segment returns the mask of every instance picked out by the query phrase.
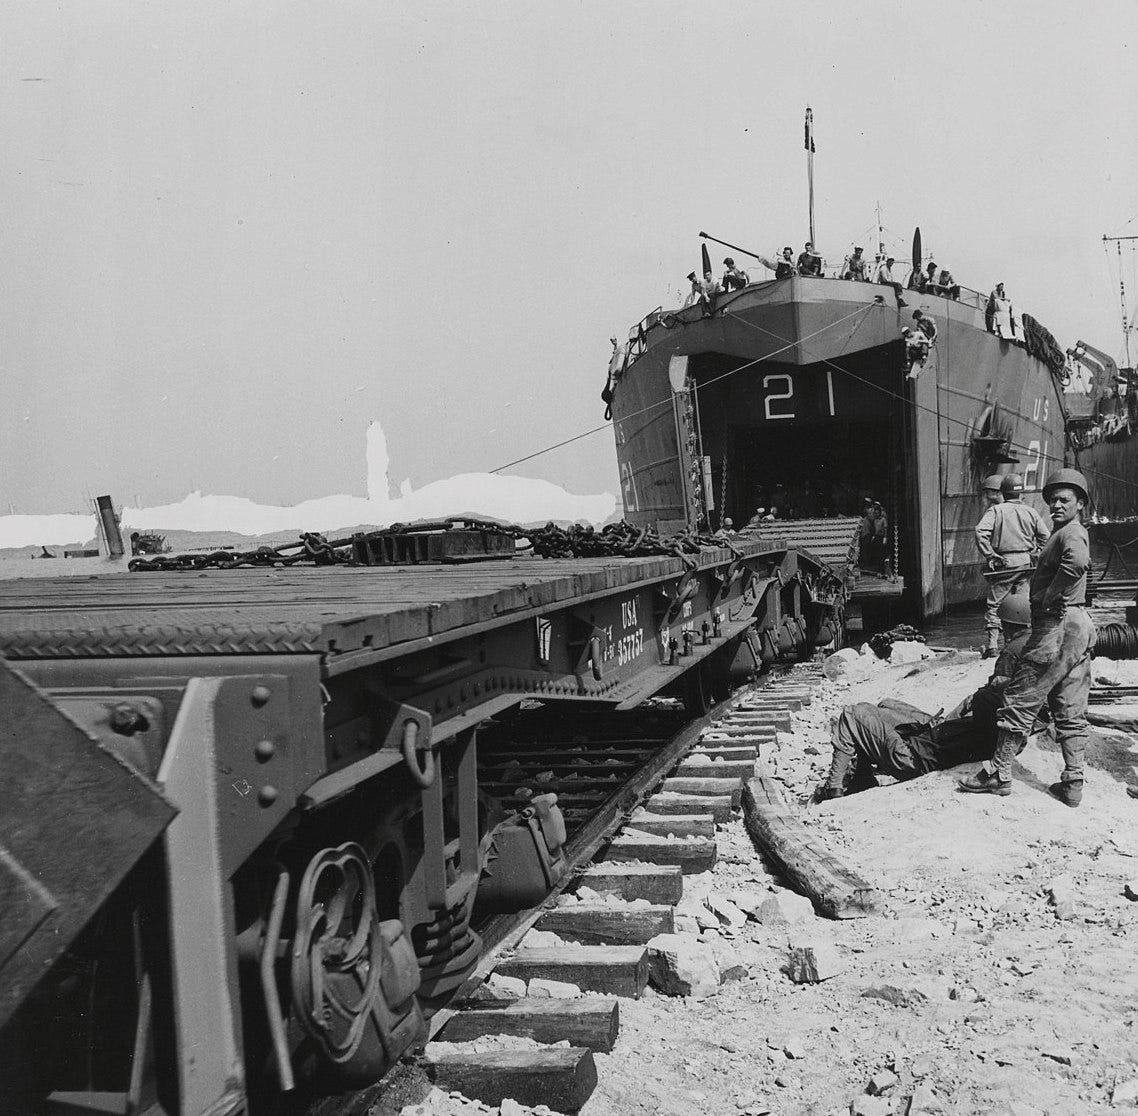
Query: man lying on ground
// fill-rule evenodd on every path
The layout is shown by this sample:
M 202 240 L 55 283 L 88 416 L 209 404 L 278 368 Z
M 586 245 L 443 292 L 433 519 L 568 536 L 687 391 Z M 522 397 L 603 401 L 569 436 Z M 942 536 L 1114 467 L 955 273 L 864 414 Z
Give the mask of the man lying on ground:
M 877 786 L 876 772 L 902 781 L 969 762 L 991 758 L 997 739 L 996 717 L 1004 688 L 1014 674 L 1029 633 L 1029 600 L 1023 592 L 1007 596 L 998 609 L 1006 641 L 987 683 L 965 699 L 943 719 L 899 700 L 887 699 L 877 704 L 857 703 L 844 708 L 832 730 L 833 755 L 829 774 L 814 792 L 814 800 L 819 802 Z

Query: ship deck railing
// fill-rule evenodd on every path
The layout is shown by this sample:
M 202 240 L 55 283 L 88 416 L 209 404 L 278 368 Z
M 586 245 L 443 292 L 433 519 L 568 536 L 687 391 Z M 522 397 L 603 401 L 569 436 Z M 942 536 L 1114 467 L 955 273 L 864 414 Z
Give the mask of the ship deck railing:
M 621 375 L 647 350 L 647 336 L 650 330 L 659 325 L 669 329 L 678 324 L 693 324 L 706 316 L 702 302 L 666 310 L 660 305 L 651 310 L 629 330 L 626 354 Z M 960 284 L 958 297 L 952 298 L 932 292 L 905 289 L 910 295 L 922 298 L 937 297 L 982 311 L 987 307 L 989 296 L 973 288 Z M 787 279 L 768 279 L 720 296 L 716 304 L 716 312 L 720 311 L 744 293 L 779 283 L 786 283 Z M 846 280 L 835 273 L 812 276 L 793 276 L 789 278 L 808 278 L 833 282 L 856 283 L 872 286 L 879 285 L 870 280 Z

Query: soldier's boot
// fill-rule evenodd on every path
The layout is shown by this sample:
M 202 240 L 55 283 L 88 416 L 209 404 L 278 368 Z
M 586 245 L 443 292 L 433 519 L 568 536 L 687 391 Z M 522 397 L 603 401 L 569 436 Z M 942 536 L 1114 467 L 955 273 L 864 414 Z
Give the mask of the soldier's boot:
M 1050 794 L 1066 805 L 1073 808 L 1077 807 L 1081 804 L 1083 789 L 1083 779 L 1068 781 L 1064 780 L 1053 784 L 1048 788 Z
M 1010 780 L 1002 780 L 995 774 L 981 768 L 974 773 L 958 781 L 958 787 L 963 791 L 971 793 L 988 793 L 1003 796 L 1009 796 L 1012 792 L 1012 785 Z
M 974 793 L 989 793 L 1004 796 L 1010 795 L 1012 790 L 1010 774 L 1012 761 L 1022 748 L 1025 738 L 1019 734 L 1000 729 L 997 735 L 997 742 L 990 766 L 994 769 L 990 771 L 987 764 L 972 775 L 958 782 L 959 788 L 963 791 Z
M 987 628 L 986 631 L 987 640 L 982 652 L 982 658 L 986 659 L 998 657 L 999 651 L 999 646 L 1000 628 Z

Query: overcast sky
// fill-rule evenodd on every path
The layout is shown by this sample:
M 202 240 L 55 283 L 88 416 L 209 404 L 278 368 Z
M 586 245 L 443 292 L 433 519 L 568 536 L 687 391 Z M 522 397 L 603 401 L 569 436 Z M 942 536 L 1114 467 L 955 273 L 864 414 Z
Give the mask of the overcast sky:
M 699 253 L 699 229 L 763 252 L 806 238 L 804 106 L 815 110 L 818 241 L 836 262 L 856 239 L 872 252 L 877 201 L 898 257 L 906 259 L 913 226 L 960 282 L 986 290 L 1002 279 L 1017 306 L 1038 316 L 1066 346 L 1081 338 L 1121 351 L 1117 258 L 1103 252 L 1102 233 L 1138 233 L 1138 3 L 1111 3 L 618 3 L 45 3 L 0 5 L 0 512 L 82 511 L 89 492 L 153 505 L 195 488 L 284 504 L 337 491 L 364 494 L 364 429 L 376 417 L 387 431 L 394 480 L 420 484 L 464 471 L 487 470 L 599 423 L 608 341 L 656 305 L 673 303 Z M 606 431 L 519 467 L 580 492 L 618 490 L 611 434 Z M 1126 250 L 1128 292 L 1138 295 L 1133 252 Z

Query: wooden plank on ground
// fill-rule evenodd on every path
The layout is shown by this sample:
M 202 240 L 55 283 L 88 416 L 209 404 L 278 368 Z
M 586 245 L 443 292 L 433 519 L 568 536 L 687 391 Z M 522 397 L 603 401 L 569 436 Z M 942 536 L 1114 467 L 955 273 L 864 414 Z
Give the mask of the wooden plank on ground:
M 809 897 L 820 912 L 835 918 L 860 917 L 877 912 L 880 900 L 877 892 L 850 867 L 830 852 L 816 835 L 805 828 L 794 816 L 777 785 L 768 777 L 760 776 L 746 782 L 743 799 L 745 823 L 755 845 L 784 872 L 795 888 Z
M 664 904 L 652 904 L 629 909 L 607 904 L 581 902 L 557 907 L 542 916 L 536 925 L 537 930 L 554 932 L 564 939 L 585 944 L 618 944 L 622 945 L 645 944 L 658 934 L 674 932 L 674 907 Z
M 732 802 L 730 793 L 718 796 L 677 794 L 660 792 L 646 801 L 645 806 L 651 812 L 658 815 L 675 814 L 710 813 L 716 823 L 725 823 L 730 820 L 732 812 Z
M 713 797 L 721 797 L 726 793 L 730 794 L 733 809 L 738 807 L 741 801 L 742 789 L 742 780 L 733 781 L 708 778 L 680 777 L 670 777 L 663 781 L 661 788 L 664 792 L 691 795 L 705 795 Z
M 712 814 L 704 812 L 685 814 L 656 814 L 648 812 L 632 814 L 627 824 L 632 828 L 660 836 L 694 837 L 713 838 L 715 834 L 715 822 Z M 649 799 L 649 812 L 652 805 Z
M 578 945 L 552 948 L 519 948 L 513 957 L 500 961 L 495 970 L 502 975 L 528 980 L 537 977 L 575 984 L 585 991 L 595 991 L 638 999 L 647 983 L 647 954 L 642 945 Z
M 472 1041 L 487 1035 L 509 1035 L 527 1037 L 539 1043 L 554 1043 L 568 1039 L 571 1046 L 607 1053 L 611 1051 L 619 1032 L 619 1001 L 615 998 L 588 997 L 576 1000 L 524 997 L 510 1002 L 493 1001 L 488 1005 L 474 1001 L 463 1004 L 460 1013 L 451 1018 L 440 1034 L 441 1041 L 452 1042 Z
M 578 883 L 602 894 L 615 895 L 627 900 L 646 899 L 651 903 L 675 905 L 681 900 L 683 888 L 681 868 L 677 865 L 665 865 L 610 862 L 588 866 L 580 877 Z
M 631 835 L 627 837 L 617 836 L 603 852 L 601 859 L 623 861 L 633 860 L 658 864 L 675 864 L 680 866 L 684 874 L 693 874 L 710 870 L 716 862 L 716 844 L 714 840 L 698 838 L 672 841 L 643 839 L 639 840 Z
M 497 1107 L 506 1097 L 533 1108 L 543 1103 L 558 1112 L 576 1112 L 583 1106 L 596 1086 L 597 1073 L 592 1051 L 587 1049 L 553 1047 L 540 1050 L 512 1050 L 490 1051 L 479 1054 L 443 1053 L 425 1058 L 423 1064 L 428 1076 L 442 1091 L 460 1091 L 464 1096 Z

